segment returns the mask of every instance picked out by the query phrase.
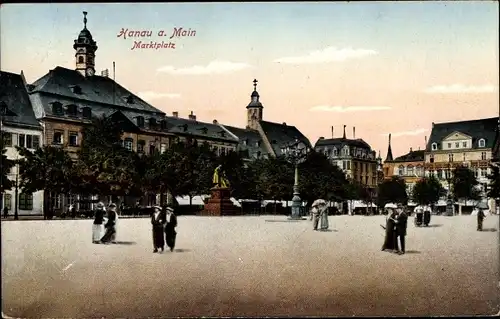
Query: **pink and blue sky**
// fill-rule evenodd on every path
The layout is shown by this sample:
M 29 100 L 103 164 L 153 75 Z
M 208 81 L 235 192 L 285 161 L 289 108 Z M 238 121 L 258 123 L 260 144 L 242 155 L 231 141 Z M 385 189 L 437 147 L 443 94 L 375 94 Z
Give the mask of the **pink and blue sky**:
M 499 2 L 446 2 L 259 3 L 51 4 L 7 4 L 0 8 L 1 70 L 19 73 L 23 69 L 28 82 L 32 82 L 57 66 L 75 68 L 73 42 L 84 25 L 82 11 L 88 11 L 88 27 L 99 47 L 96 53 L 96 72 L 109 68 L 112 77 L 112 64 L 116 61 L 116 81 L 168 114 L 176 110 L 185 118 L 192 110 L 202 122 L 216 120 L 222 123 L 244 127 L 246 123 L 246 106 L 249 102 L 254 77 L 259 80 L 258 88 L 264 108 L 264 119 L 297 126 L 314 143 L 321 136 L 330 137 L 333 124 L 335 137 L 341 136 L 343 125 L 347 125 L 347 135 L 352 138 L 352 127 L 356 126 L 356 138 L 363 138 L 385 158 L 388 132 L 392 134 L 394 156 L 399 156 L 412 149 L 424 148 L 425 135 L 430 136 L 432 122 L 445 122 L 499 116 Z M 131 49 L 136 39 L 117 37 L 121 29 L 153 31 L 153 36 L 148 41 L 167 41 L 169 37 L 157 37 L 159 29 L 171 33 L 176 26 L 197 31 L 195 36 L 175 39 L 176 49 Z

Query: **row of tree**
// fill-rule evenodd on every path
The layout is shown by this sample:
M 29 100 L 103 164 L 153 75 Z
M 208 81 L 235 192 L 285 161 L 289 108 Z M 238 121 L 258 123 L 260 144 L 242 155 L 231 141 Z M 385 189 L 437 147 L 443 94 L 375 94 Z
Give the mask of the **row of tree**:
M 176 196 L 209 194 L 212 186 L 212 174 L 216 166 L 222 165 L 231 185 L 233 196 L 240 199 L 260 199 L 291 200 L 293 193 L 295 158 L 283 156 L 245 161 L 246 153 L 230 152 L 222 156 L 216 156 L 207 143 L 176 143 L 163 153 L 155 152 L 145 155 L 127 150 L 122 144 L 123 122 L 106 117 L 96 120 L 82 131 L 83 139 L 75 161 L 62 147 L 46 146 L 33 151 L 23 148 L 17 148 L 23 158 L 19 161 L 21 190 L 28 193 L 44 190 L 52 194 L 68 194 L 141 197 L 149 195 L 170 193 Z M 383 181 L 375 192 L 358 183 L 348 180 L 343 172 L 320 153 L 311 151 L 303 155 L 299 169 L 301 198 L 309 203 L 318 198 L 338 202 L 350 200 L 360 200 L 383 207 L 387 203 L 407 203 L 410 198 L 418 204 L 434 204 L 446 193 L 438 180 L 433 177 L 420 178 L 409 197 L 404 179 L 396 177 Z M 451 181 L 453 198 L 458 199 L 472 200 L 478 199 L 477 180 L 472 172 L 466 168 L 457 168 Z M 7 177 L 7 173 L 16 163 L 6 158 L 2 140 L 1 191 L 12 188 L 13 184 Z M 490 197 L 498 198 L 500 185 L 498 168 L 492 166 Z

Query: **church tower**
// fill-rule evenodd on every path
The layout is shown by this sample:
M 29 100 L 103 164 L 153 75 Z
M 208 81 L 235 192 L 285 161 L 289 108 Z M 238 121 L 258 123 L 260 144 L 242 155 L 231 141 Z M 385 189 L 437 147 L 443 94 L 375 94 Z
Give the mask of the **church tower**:
M 251 95 L 251 101 L 246 108 L 247 108 L 247 128 L 255 130 L 259 129 L 258 128 L 258 124 L 263 118 L 263 106 L 259 99 L 259 95 L 256 89 L 258 80 L 254 79 L 253 83 L 254 87 L 254 90 Z
M 95 41 L 94 41 L 90 32 L 87 28 L 86 23 L 87 25 L 87 12 L 83 12 L 84 16 L 84 26 L 83 30 L 79 33 L 78 39 L 74 40 L 74 44 L 73 46 L 76 52 L 75 55 L 76 66 L 76 70 L 84 76 L 91 76 L 95 74 L 95 52 L 98 48 Z

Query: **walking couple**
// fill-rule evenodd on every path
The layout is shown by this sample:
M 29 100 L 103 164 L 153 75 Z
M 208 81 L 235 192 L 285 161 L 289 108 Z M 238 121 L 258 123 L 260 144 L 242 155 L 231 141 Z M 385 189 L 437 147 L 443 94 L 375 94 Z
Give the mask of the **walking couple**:
M 384 243 L 382 247 L 382 251 L 389 250 L 399 254 L 405 254 L 405 239 L 407 227 L 407 222 L 408 216 L 402 207 L 395 209 L 390 208 L 389 210 L 385 228 L 386 231 Z M 401 250 L 399 250 L 398 245 L 398 237 L 401 245 Z
M 329 228 L 328 213 L 328 206 L 326 202 L 326 201 L 320 199 L 315 201 L 312 205 L 311 214 L 311 218 L 313 221 L 313 228 L 314 230 L 318 230 L 318 224 L 321 219 L 320 227 L 320 230 L 325 231 Z
M 108 206 L 107 217 L 105 217 L 106 213 L 104 204 L 100 202 L 95 206 L 97 206 L 94 217 L 92 236 L 92 240 L 94 244 L 107 243 L 116 243 L 116 226 L 118 218 L 117 209 L 116 204 L 112 203 Z M 105 234 L 102 236 L 103 228 L 104 223 Z
M 165 213 L 160 206 L 154 206 L 154 212 L 151 217 L 152 230 L 153 236 L 153 244 L 154 248 L 153 253 L 157 253 L 160 248 L 163 253 L 164 250 L 165 242 L 172 252 L 175 246 L 176 233 L 175 228 L 177 225 L 177 219 L 172 208 L 167 206 Z

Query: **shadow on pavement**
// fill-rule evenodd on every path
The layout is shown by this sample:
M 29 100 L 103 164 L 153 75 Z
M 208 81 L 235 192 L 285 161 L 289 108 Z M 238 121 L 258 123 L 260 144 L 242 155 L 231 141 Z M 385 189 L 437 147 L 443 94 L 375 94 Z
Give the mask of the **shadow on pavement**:
M 409 250 L 405 251 L 405 254 L 419 254 L 422 252 L 415 250 Z
M 116 241 L 116 243 L 114 244 L 119 245 L 135 245 L 138 243 L 131 241 Z
M 325 230 L 318 230 L 318 232 L 338 232 L 338 230 L 332 229 L 329 229 Z
M 442 224 L 430 224 L 430 225 L 422 227 L 422 228 L 431 227 L 431 228 L 436 227 L 441 227 L 444 225 Z
M 191 250 L 189 249 L 174 249 L 173 253 L 174 252 L 178 253 L 177 252 L 181 253 L 186 252 L 191 252 Z
M 481 231 L 486 232 L 495 232 L 498 230 L 495 228 L 483 228 L 483 230 Z

